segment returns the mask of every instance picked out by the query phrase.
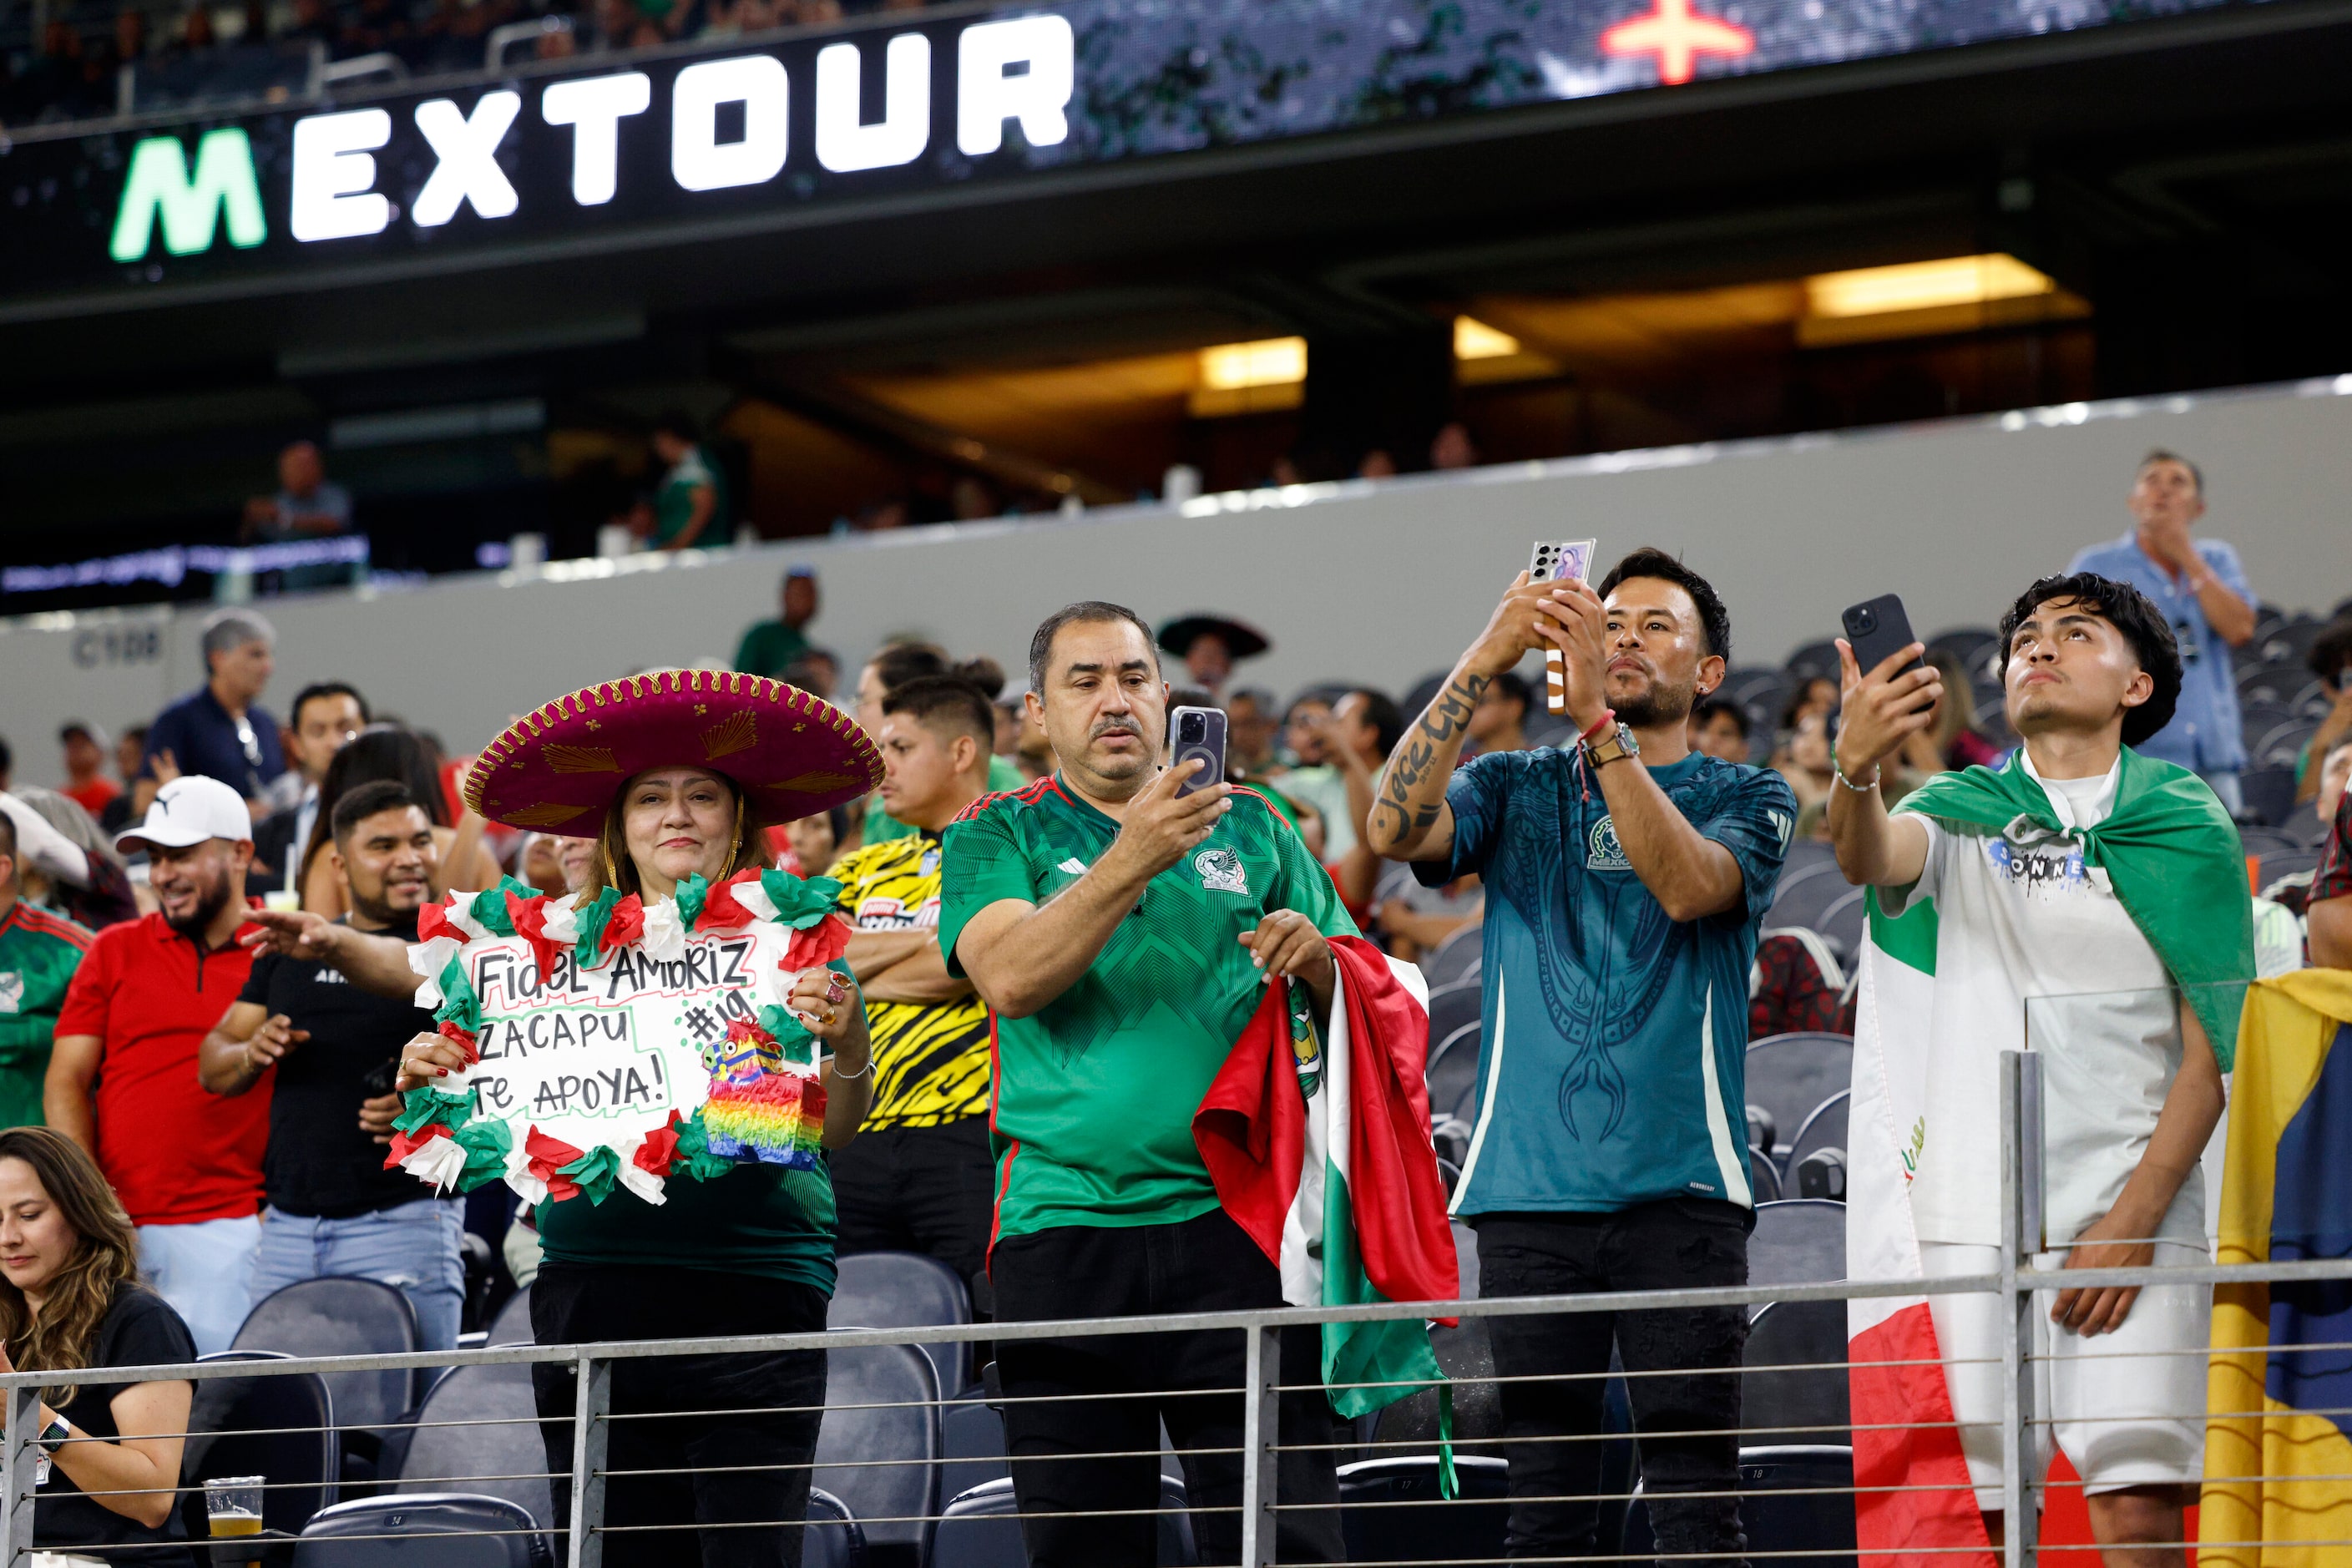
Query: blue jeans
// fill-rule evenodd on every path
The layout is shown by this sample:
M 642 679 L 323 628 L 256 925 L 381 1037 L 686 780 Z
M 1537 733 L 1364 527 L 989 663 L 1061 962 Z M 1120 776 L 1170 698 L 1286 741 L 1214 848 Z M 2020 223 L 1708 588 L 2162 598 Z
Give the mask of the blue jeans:
M 2204 772 L 2200 775 L 2213 791 L 2228 813 L 2233 817 L 2242 816 L 2244 806 L 2240 771 L 2235 770 Z
M 227 1350 L 250 1307 L 249 1284 L 260 1226 L 255 1215 L 184 1224 L 142 1225 L 136 1227 L 140 1268 L 148 1283 L 177 1311 L 189 1329 L 200 1356 Z
M 265 1208 L 252 1272 L 250 1300 L 255 1305 L 275 1291 L 300 1280 L 333 1276 L 367 1278 L 401 1290 L 415 1308 L 424 1350 L 453 1349 L 459 1331 L 464 1297 L 461 1204 L 426 1197 L 385 1210 L 343 1218 L 306 1217 Z

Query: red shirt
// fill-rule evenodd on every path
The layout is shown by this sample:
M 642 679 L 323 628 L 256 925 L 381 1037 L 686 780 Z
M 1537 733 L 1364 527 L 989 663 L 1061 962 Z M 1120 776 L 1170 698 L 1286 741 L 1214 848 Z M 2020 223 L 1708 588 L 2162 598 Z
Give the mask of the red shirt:
M 101 815 L 107 805 L 121 793 L 121 788 L 101 775 L 95 775 L 86 784 L 69 786 L 59 792 L 79 804 L 94 819 Z
M 185 1224 L 255 1215 L 260 1206 L 271 1094 L 269 1077 L 238 1098 L 214 1096 L 200 1085 L 196 1068 L 199 1043 L 236 1002 L 247 979 L 254 955 L 237 942 L 208 953 L 154 913 L 98 932 L 76 974 L 58 1019 L 57 1036 L 95 1036 L 102 1042 L 94 1101 L 98 1160 L 135 1225 Z

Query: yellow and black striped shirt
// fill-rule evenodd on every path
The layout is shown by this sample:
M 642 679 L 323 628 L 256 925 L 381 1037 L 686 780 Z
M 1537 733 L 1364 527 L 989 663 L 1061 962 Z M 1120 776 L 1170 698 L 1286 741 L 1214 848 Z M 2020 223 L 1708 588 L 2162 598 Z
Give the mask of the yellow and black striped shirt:
M 937 1126 L 986 1112 L 991 1074 L 987 1005 L 975 994 L 945 1003 L 868 1002 L 867 1012 L 875 1064 L 874 1102 L 864 1124 L 867 1129 Z M 870 845 L 845 857 L 825 873 L 844 884 L 838 905 L 858 931 L 937 930 L 940 903 L 940 847 L 937 837 L 923 834 Z

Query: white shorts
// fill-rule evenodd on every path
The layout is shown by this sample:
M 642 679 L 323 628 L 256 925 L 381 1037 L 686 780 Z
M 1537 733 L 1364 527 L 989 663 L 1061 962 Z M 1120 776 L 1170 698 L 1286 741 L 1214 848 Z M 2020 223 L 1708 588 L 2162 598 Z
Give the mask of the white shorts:
M 2049 1465 L 2052 1433 L 2091 1493 L 2158 1484 L 2195 1484 L 2202 1473 L 2211 1287 L 2186 1284 L 2143 1288 L 2122 1325 L 2110 1333 L 2086 1338 L 2049 1321 L 2055 1292 L 2037 1291 L 2033 1324 L 2034 1415 L 2031 1470 L 2038 1479 Z M 2003 1310 L 1998 1296 L 1981 1293 L 1929 1297 L 1931 1314 L 1969 1471 L 1981 1511 L 2003 1510 L 2001 1444 Z M 1999 1249 L 1991 1246 L 1921 1242 L 1923 1270 L 1930 1279 L 1999 1271 Z M 2195 1265 L 2209 1260 L 2197 1246 L 2159 1240 L 2155 1247 L 2157 1265 Z M 2059 1268 L 2065 1255 L 2049 1252 L 2036 1260 L 2038 1268 Z

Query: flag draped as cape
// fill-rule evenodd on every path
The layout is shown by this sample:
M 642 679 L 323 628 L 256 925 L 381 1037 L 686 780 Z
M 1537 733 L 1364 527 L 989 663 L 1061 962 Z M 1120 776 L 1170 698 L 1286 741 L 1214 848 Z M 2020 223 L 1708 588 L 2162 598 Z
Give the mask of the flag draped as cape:
M 1979 767 L 1935 776 L 1895 808 L 2000 832 L 2020 820 L 2081 843 L 2084 866 L 2104 869 L 2118 900 L 2192 1005 L 2225 1072 L 2233 1062 L 2244 984 L 2254 974 L 2250 905 L 2238 833 L 2209 787 L 2189 771 L 2124 749 L 2114 808 L 2099 826 L 2068 831 L 2017 755 L 1999 771 Z M 1878 1568 L 1990 1568 L 1993 1557 L 1969 1480 L 1925 1295 L 1851 1301 L 1849 1317 L 1858 1543 Z M 1927 1063 L 1937 993 L 1937 913 L 1932 900 L 1917 900 L 1898 918 L 1885 914 L 1874 889 L 1867 898 L 1868 932 L 1862 957 L 1850 1115 L 1847 1225 L 1848 1272 L 1853 1279 L 1920 1279 L 1923 1268 L 1908 1190 L 1926 1110 Z
M 1330 942 L 1338 972 L 1328 1040 L 1318 1041 L 1285 982 L 1276 981 L 1207 1092 L 1193 1122 L 1195 1138 L 1226 1211 L 1281 1269 L 1285 1300 L 1293 1306 L 1454 1300 L 1459 1288 L 1456 1255 L 1431 1136 L 1424 1077 L 1427 1037 L 1426 1001 L 1415 969 L 1391 962 L 1360 938 L 1338 937 Z M 1422 1319 L 1324 1325 L 1321 1372 L 1336 1412 L 1352 1418 L 1443 1380 Z

